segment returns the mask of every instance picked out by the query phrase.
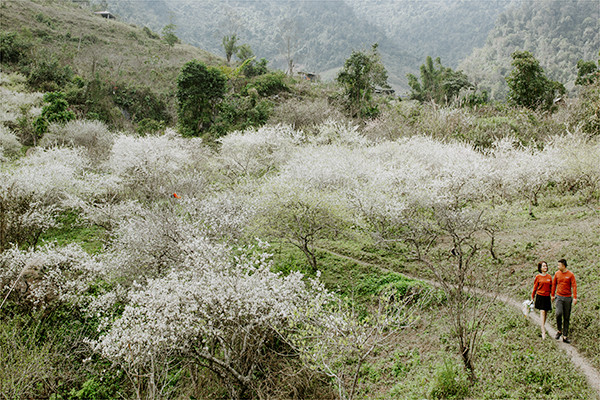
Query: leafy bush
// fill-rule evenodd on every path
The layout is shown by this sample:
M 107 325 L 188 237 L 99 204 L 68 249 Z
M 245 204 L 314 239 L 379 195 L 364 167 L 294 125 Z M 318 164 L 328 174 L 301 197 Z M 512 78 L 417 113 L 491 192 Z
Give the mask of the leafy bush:
M 402 275 L 395 273 L 390 273 L 361 281 L 357 288 L 357 293 L 361 295 L 378 295 L 385 291 L 387 296 L 393 295 L 398 301 L 407 297 L 411 297 L 416 300 L 425 293 L 429 292 L 432 288 L 424 282 L 408 278 Z
M 18 33 L 6 31 L 0 31 L 0 59 L 2 63 L 17 63 L 26 61 L 28 58 L 28 52 L 32 45 L 31 41 L 27 39 Z
M 153 119 L 148 118 L 144 118 L 138 122 L 137 126 L 136 131 L 139 135 L 144 136 L 148 134 L 156 134 L 165 130 L 166 126 L 165 121 L 157 121 Z
M 218 114 L 210 130 L 212 136 L 217 138 L 223 136 L 228 132 L 236 130 L 242 130 L 254 127 L 259 127 L 265 124 L 269 117 L 272 105 L 268 100 L 260 100 L 258 101 L 254 98 L 235 96 L 231 96 L 219 104 L 218 109 Z
M 74 119 L 75 119 L 75 114 L 68 109 L 69 103 L 65 100 L 65 96 L 63 92 L 49 92 L 44 95 L 44 102 L 47 103 L 43 108 L 41 114 L 34 122 L 37 137 L 41 138 L 47 130 L 49 123 L 56 123 L 63 124 Z
M 241 70 L 244 76 L 250 78 L 268 73 L 267 64 L 267 59 L 262 58 L 257 62 L 253 59 L 247 59 L 242 66 Z M 242 49 L 245 45 L 240 46 Z
M 100 400 L 117 397 L 118 387 L 113 381 L 109 383 L 100 381 L 93 377 L 84 382 L 80 390 L 73 389 L 70 394 L 74 399 L 89 400 Z M 105 375 L 100 379 L 105 381 L 107 380 Z
M 108 83 L 101 80 L 97 76 L 89 81 L 85 82 L 85 87 L 80 87 L 82 82 L 74 82 L 74 85 L 68 86 L 71 88 L 69 102 L 75 106 L 87 119 L 96 119 L 105 122 L 112 128 L 123 128 L 123 113 L 115 104 L 112 98 L 112 92 L 114 88 L 108 85 Z
M 275 72 L 271 73 L 265 74 L 256 77 L 251 80 L 242 91 L 242 95 L 247 95 L 250 89 L 254 88 L 261 97 L 270 96 L 281 92 L 290 90 L 286 82 L 286 75 L 282 72 Z
M 444 363 L 439 365 L 436 371 L 435 378 L 430 394 L 435 399 L 462 399 L 468 396 L 470 384 L 464 375 L 454 362 L 449 360 L 444 360 Z
M 144 26 L 142 30 L 149 38 L 158 40 L 160 39 L 160 35 L 151 31 L 147 26 Z
M 116 85 L 113 96 L 115 104 L 119 105 L 127 111 L 135 123 L 144 119 L 151 119 L 157 121 L 163 121 L 168 124 L 172 119 L 168 112 L 166 102 L 162 99 L 148 87 L 136 87 L 124 85 Z
M 65 86 L 73 78 L 73 70 L 69 65 L 63 66 L 60 63 L 54 56 L 43 56 L 37 58 L 28 71 L 28 83 L 31 87 L 41 89 L 44 91 L 56 91 Z

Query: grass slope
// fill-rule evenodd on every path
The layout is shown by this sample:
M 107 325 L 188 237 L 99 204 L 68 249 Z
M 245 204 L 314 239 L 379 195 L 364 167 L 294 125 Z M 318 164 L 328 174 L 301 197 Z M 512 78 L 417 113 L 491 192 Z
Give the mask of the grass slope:
M 2 17 L 2 31 L 17 32 L 32 40 L 34 44 L 30 49 L 33 61 L 51 58 L 58 59 L 61 65 L 70 65 L 76 73 L 89 80 L 97 75 L 108 82 L 123 82 L 152 87 L 156 92 L 163 93 L 173 91 L 176 84 L 176 78 L 182 65 L 193 58 L 209 64 L 220 64 L 222 59 L 207 52 L 186 44 L 176 44 L 171 47 L 149 30 L 117 20 L 108 20 L 95 15 L 92 10 L 71 1 L 57 0 L 8 0 L 1 3 L 0 10 Z

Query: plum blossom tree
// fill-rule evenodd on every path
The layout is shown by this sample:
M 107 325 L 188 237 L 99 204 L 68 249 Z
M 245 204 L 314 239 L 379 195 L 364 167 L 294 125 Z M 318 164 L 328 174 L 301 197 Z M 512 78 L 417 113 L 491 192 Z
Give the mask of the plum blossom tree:
M 163 277 L 149 281 L 147 286 L 131 292 L 128 304 L 123 313 L 96 342 L 96 349 L 104 356 L 122 365 L 134 380 L 149 373 L 155 379 L 161 375 L 159 370 L 169 367 L 170 355 L 177 355 L 190 362 L 206 367 L 220 377 L 232 399 L 242 399 L 252 386 L 253 376 L 264 355 L 265 347 L 278 331 L 285 330 L 290 320 L 299 310 L 319 306 L 330 296 L 318 281 L 304 280 L 301 273 L 292 273 L 287 276 L 271 272 L 270 255 L 259 248 L 249 249 L 238 254 L 226 253 L 211 260 L 205 254 L 213 252 L 205 240 L 191 239 L 186 243 L 187 257 L 184 262 L 185 269 L 175 270 Z
M 268 236 L 285 240 L 302 251 L 306 257 L 309 264 L 313 271 L 317 272 L 317 260 L 315 247 L 320 240 L 337 235 L 346 220 L 343 216 L 343 209 L 338 198 L 317 190 L 308 190 L 292 182 L 275 179 L 261 188 L 264 194 L 259 200 L 261 212 L 257 213 L 259 224 Z
M 368 230 L 375 234 L 375 239 L 384 244 L 400 242 L 410 249 L 409 258 L 425 265 L 435 278 L 446 294 L 448 310 L 452 323 L 452 332 L 466 369 L 474 380 L 474 358 L 477 348 L 477 342 L 493 299 L 477 296 L 471 287 L 490 288 L 489 282 L 495 282 L 485 267 L 493 265 L 481 249 L 488 248 L 493 249 L 491 242 L 497 229 L 496 220 L 488 218 L 485 208 L 478 208 L 478 204 L 489 199 L 493 170 L 485 156 L 462 144 L 444 144 L 424 138 L 411 138 L 394 143 L 371 147 L 370 152 L 371 158 L 379 159 L 379 174 L 365 177 L 367 181 L 363 191 L 356 187 L 348 194 L 357 211 L 362 216 Z
M 48 244 L 37 250 L 22 250 L 14 246 L 0 253 L 0 287 L 5 294 L 1 302 L 2 306 L 8 298 L 18 304 L 33 308 L 47 308 L 61 302 L 79 303 L 82 296 L 92 282 L 102 276 L 105 271 L 105 267 L 99 259 L 86 253 L 79 245 L 71 244 L 64 247 Z
M 495 142 L 490 155 L 490 162 L 497 173 L 497 188 L 501 196 L 509 200 L 525 198 L 529 204 L 529 214 L 533 217 L 533 207 L 538 205 L 538 196 L 541 192 L 559 173 L 564 167 L 565 159 L 559 157 L 555 147 L 550 146 L 543 150 L 519 146 L 515 147 L 514 142 L 508 138 Z
M 46 230 L 59 224 L 56 219 L 58 213 L 71 207 L 82 198 L 89 198 L 102 192 L 99 176 L 87 170 L 88 161 L 78 150 L 55 148 L 46 150 L 37 150 L 31 156 L 19 159 L 14 167 L 0 172 L 0 251 L 8 248 L 12 244 L 35 246 L 41 234 Z
M 474 362 L 479 340 L 495 297 L 481 296 L 477 288 L 491 294 L 497 293 L 497 280 L 500 269 L 487 259 L 482 250 L 491 246 L 486 240 L 493 240 L 496 229 L 489 228 L 492 222 L 485 217 L 484 210 L 469 208 L 457 208 L 446 205 L 437 205 L 432 207 L 409 207 L 404 218 L 405 230 L 398 230 L 398 237 L 412 249 L 412 257 L 426 266 L 444 291 L 447 299 L 447 308 L 451 321 L 452 333 L 465 368 L 472 380 L 476 379 Z
M 241 177 L 261 176 L 277 168 L 285 162 L 296 146 L 304 140 L 304 133 L 293 130 L 290 126 L 278 125 L 261 127 L 257 129 L 249 129 L 242 132 L 236 131 L 217 140 L 221 145 L 219 157 L 226 175 L 234 179 Z
M 141 201 L 150 201 L 167 198 L 174 192 L 185 192 L 185 194 L 193 194 L 204 189 L 207 184 L 203 167 L 208 156 L 207 152 L 201 144 L 200 139 L 185 140 L 176 136 L 175 132 L 168 130 L 167 134 L 160 136 L 137 137 L 122 135 L 117 137 L 113 146 L 110 158 L 107 163 L 108 171 L 120 178 L 124 187 L 125 194 Z

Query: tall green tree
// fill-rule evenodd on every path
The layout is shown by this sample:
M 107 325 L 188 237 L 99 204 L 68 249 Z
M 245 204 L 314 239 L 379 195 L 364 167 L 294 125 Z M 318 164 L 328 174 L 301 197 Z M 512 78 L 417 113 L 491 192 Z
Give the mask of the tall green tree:
M 373 103 L 372 96 L 376 87 L 389 88 L 387 72 L 381 60 L 378 50 L 378 44 L 374 44 L 369 52 L 358 51 L 353 51 L 350 57 L 346 60 L 343 68 L 339 73 L 337 77 L 337 82 L 344 88 L 348 109 L 353 117 L 371 117 L 377 114 L 377 108 Z
M 231 63 L 230 62 L 232 55 L 236 53 L 238 48 L 237 43 L 238 39 L 236 35 L 234 34 L 232 35 L 227 35 L 223 37 L 222 41 L 223 47 L 225 51 L 227 63 Z
M 461 71 L 453 71 L 451 68 L 443 66 L 439 57 L 434 60 L 428 55 L 425 63 L 420 68 L 420 75 L 421 81 L 413 74 L 407 75 L 409 85 L 411 88 L 410 98 L 424 102 L 434 101 L 439 104 L 447 104 L 458 96 L 461 89 L 474 87 L 469 81 L 467 76 Z
M 162 37 L 165 42 L 171 47 L 175 44 L 180 42 L 180 40 L 175 34 L 175 30 L 176 26 L 171 23 L 162 28 Z
M 598 78 L 600 70 L 594 61 L 585 61 L 581 59 L 577 62 L 577 67 L 578 71 L 576 80 L 574 84 L 581 85 L 588 85 L 594 82 Z M 599 62 L 600 65 L 600 59 Z
M 196 60 L 192 60 L 184 65 L 178 77 L 177 84 L 178 116 L 181 132 L 185 136 L 199 136 L 210 128 L 217 114 L 217 106 L 223 98 L 226 92 L 227 78 L 221 71 L 213 67 L 208 67 L 203 63 Z
M 249 44 L 243 44 L 239 46 L 238 46 L 236 50 L 236 54 L 237 58 L 241 60 L 242 62 L 254 57 L 254 54 Z
M 508 99 L 511 104 L 532 109 L 552 110 L 556 96 L 562 95 L 566 93 L 566 89 L 561 83 L 548 79 L 538 61 L 529 51 L 516 51 L 511 56 L 513 69 L 506 79 L 509 88 Z
M 36 144 L 37 140 L 43 136 L 48 129 L 49 123 L 57 123 L 62 124 L 75 119 L 75 113 L 68 109 L 69 105 L 63 92 L 49 92 L 44 95 L 43 99 L 46 104 L 43 107 L 41 115 L 35 119 L 34 124 L 35 128 L 34 145 Z

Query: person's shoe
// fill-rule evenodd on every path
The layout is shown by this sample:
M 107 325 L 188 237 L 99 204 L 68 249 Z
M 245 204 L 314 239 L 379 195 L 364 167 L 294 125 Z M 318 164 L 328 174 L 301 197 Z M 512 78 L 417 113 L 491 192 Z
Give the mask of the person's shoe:
M 555 336 L 555 339 L 558 340 L 559 340 L 562 335 L 562 332 L 557 332 Z
M 564 337 L 563 338 L 563 342 L 568 344 L 572 343 L 571 342 L 568 338 Z

